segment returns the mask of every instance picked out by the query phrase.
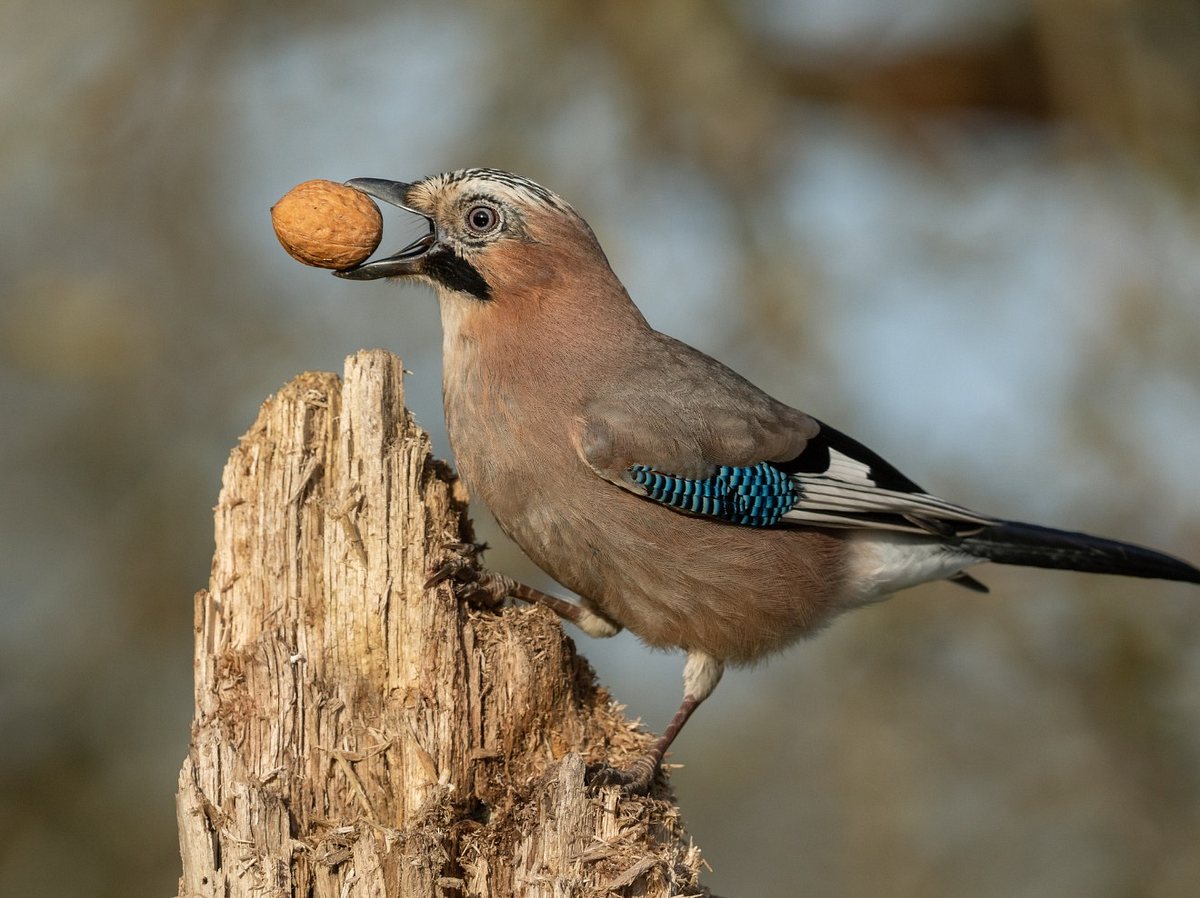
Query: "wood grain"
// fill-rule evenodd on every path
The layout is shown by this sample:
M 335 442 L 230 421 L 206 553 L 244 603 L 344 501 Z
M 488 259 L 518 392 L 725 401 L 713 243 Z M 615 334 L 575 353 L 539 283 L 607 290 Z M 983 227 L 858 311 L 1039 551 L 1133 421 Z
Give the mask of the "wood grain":
M 195 599 L 195 712 L 190 750 L 180 773 L 177 807 L 183 868 L 179 896 L 480 896 L 707 895 L 697 884 L 701 860 L 666 789 L 640 799 L 584 787 L 585 764 L 606 759 L 622 763 L 645 748 L 650 738 L 621 716 L 549 611 L 527 607 L 481 612 L 462 605 L 445 585 L 428 590 L 422 585 L 450 542 L 471 540 L 465 494 L 404 407 L 401 360 L 383 351 L 362 351 L 346 361 L 344 380 L 330 373 L 302 374 L 269 399 L 228 460 L 215 516 L 216 546 L 209 585 Z

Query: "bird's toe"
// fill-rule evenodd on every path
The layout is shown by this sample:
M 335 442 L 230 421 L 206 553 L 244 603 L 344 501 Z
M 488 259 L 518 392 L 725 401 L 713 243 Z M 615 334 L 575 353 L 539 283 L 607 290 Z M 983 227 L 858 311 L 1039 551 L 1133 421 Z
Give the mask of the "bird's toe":
M 431 572 L 425 583 L 425 588 L 432 588 L 443 583 L 450 583 L 457 597 L 478 607 L 493 609 L 502 604 L 508 593 L 495 577 L 480 569 L 477 564 L 477 556 L 486 546 L 479 544 L 453 543 L 445 546 L 447 553 L 443 559 Z
M 585 775 L 586 782 L 593 788 L 600 788 L 610 786 L 618 786 L 624 795 L 646 795 L 654 784 L 659 767 L 652 758 L 644 756 L 637 759 L 624 769 L 604 763 L 589 765 Z

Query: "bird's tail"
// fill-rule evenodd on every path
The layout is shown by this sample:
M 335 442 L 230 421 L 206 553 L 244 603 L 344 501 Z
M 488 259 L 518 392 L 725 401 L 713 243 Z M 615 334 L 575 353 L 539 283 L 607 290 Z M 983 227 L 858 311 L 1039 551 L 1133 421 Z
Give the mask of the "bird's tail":
M 956 545 L 975 557 L 995 563 L 1200 583 L 1200 570 L 1184 561 L 1154 550 L 1114 540 L 1016 522 L 1001 522 L 960 540 Z

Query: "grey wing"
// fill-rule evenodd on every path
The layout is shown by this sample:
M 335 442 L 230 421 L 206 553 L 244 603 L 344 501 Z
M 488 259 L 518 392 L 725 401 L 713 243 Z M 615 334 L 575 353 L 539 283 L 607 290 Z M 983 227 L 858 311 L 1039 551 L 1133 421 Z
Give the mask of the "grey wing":
M 576 426 L 577 449 L 587 464 L 601 476 L 634 492 L 644 492 L 629 477 L 632 466 L 645 466 L 687 478 L 709 478 L 719 466 L 737 466 L 794 459 L 804 451 L 808 439 L 819 432 L 819 424 L 807 415 L 780 403 L 716 360 L 664 335 L 659 335 L 658 351 L 620 377 L 620 390 L 599 395 L 585 409 Z
M 616 485 L 683 512 L 750 526 L 811 526 L 908 532 L 949 538 L 962 537 L 998 521 L 929 494 L 872 450 L 804 413 L 780 403 L 717 361 L 661 334 L 657 351 L 646 356 L 651 360 L 618 379 L 622 389 L 599 396 L 586 407 L 576 427 L 577 450 L 593 471 Z

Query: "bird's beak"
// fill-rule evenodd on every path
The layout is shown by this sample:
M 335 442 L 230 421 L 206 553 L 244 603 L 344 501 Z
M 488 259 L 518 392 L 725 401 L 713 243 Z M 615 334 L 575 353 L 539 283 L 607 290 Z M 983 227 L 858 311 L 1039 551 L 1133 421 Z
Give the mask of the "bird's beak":
M 350 179 L 345 184 L 375 198 L 419 215 L 427 220 L 429 228 L 427 233 L 412 243 L 390 256 L 361 264 L 349 269 L 334 271 L 334 275 L 345 279 L 366 280 L 405 275 L 419 274 L 419 262 L 436 243 L 436 229 L 431 218 L 406 204 L 406 193 L 412 185 L 408 183 L 369 178 Z

